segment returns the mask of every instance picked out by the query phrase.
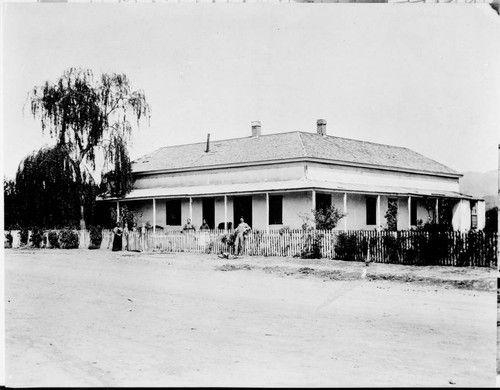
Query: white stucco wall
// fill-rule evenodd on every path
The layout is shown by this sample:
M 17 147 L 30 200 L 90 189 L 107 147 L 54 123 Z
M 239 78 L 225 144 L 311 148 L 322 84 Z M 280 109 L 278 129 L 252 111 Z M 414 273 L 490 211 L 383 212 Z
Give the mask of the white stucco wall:
M 397 225 L 397 229 L 400 230 L 405 230 L 409 228 L 409 217 L 410 219 L 409 210 L 409 204 L 408 197 L 398 197 L 398 208 Z M 415 200 L 417 199 L 413 199 L 411 200 Z
M 437 192 L 442 191 L 459 191 L 459 185 L 458 178 L 450 178 L 427 175 L 408 173 L 388 171 L 377 169 L 371 169 L 331 165 L 315 163 L 307 163 L 307 178 L 311 180 L 336 182 L 338 183 L 371 185 L 375 186 L 398 187 Z
M 284 194 L 283 199 L 283 226 L 287 226 L 292 229 L 297 229 L 301 227 L 303 223 L 303 218 L 300 216 L 303 214 L 307 214 L 312 215 L 312 191 L 304 192 L 292 192 Z
M 471 211 L 470 204 L 469 200 L 461 199 L 457 203 L 453 208 L 452 213 L 452 225 L 454 230 L 463 231 L 470 230 L 471 226 Z
M 477 218 L 478 230 L 482 230 L 485 228 L 486 220 L 486 206 L 485 201 L 481 200 L 479 200 L 477 204 Z
M 177 173 L 167 173 L 151 175 L 135 175 L 134 189 L 159 188 L 210 185 L 270 181 L 296 180 L 304 177 L 304 163 L 289 163 L 287 164 L 277 164 L 265 166 L 254 166 L 235 168 L 216 169 L 212 170 Z
M 192 221 L 196 228 L 197 229 L 199 229 L 202 224 L 203 220 L 203 213 L 202 215 L 203 210 L 203 206 L 202 199 L 200 198 L 193 198 L 192 205 Z
M 153 204 L 152 200 L 139 200 L 133 201 L 120 202 L 121 205 L 126 205 L 129 210 L 135 213 L 137 217 L 137 225 L 140 226 L 144 223 L 150 222 L 152 225 L 153 221 Z M 142 216 L 139 215 L 142 213 Z
M 220 197 L 215 197 L 215 227 L 217 228 L 219 223 L 223 223 L 224 221 L 224 217 L 225 213 L 224 208 L 224 197 L 222 196 L 218 196 Z M 233 219 L 233 201 L 231 196 L 227 196 L 227 221 L 232 223 Z
M 266 229 L 267 225 L 266 216 L 266 198 L 265 194 L 257 194 L 252 196 L 252 222 L 251 227 L 254 229 Z

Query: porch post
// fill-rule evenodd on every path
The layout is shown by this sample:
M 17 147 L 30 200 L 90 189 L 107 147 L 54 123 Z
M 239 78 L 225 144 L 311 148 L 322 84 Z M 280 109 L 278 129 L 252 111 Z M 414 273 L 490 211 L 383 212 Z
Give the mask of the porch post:
M 156 200 L 157 199 L 153 198 L 153 233 L 157 232 L 156 231 Z
M 411 225 L 411 196 L 408 196 L 408 229 L 411 230 Z
M 313 188 L 312 193 L 312 211 L 313 219 L 312 224 L 315 229 L 316 227 L 314 216 L 314 212 L 316 209 L 316 192 Z
M 266 230 L 268 234 L 269 232 L 269 193 L 266 192 Z
M 224 195 L 224 229 L 227 230 L 227 225 L 228 227 L 227 220 L 227 195 Z
M 435 211 L 435 223 L 439 223 L 439 198 L 436 198 Z
M 376 212 L 376 219 L 377 229 L 379 229 L 381 224 L 381 218 L 380 201 L 380 195 L 377 196 L 377 200 L 376 207 L 377 207 Z
M 189 197 L 189 217 L 193 223 L 192 218 L 192 197 Z
M 345 191 L 343 199 L 343 210 L 344 214 L 347 214 L 347 194 Z M 345 215 L 344 218 L 344 231 L 347 231 L 347 215 Z
M 116 204 L 117 214 L 116 221 L 118 224 L 120 217 L 120 212 L 119 203 L 118 199 Z

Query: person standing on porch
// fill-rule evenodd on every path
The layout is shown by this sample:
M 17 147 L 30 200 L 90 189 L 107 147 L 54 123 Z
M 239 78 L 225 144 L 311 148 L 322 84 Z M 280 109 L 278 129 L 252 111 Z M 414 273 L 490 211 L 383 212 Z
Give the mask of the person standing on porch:
M 236 255 L 239 255 L 240 251 L 240 245 L 241 247 L 241 252 L 244 252 L 244 248 L 246 236 L 247 234 L 251 229 L 251 227 L 245 222 L 243 217 L 240 218 L 240 223 L 237 227 L 235 231 L 236 235 L 235 244 L 234 242 Z
M 205 219 L 204 218 L 201 227 L 200 225 L 200 230 L 210 230 L 210 228 Z
M 191 223 L 191 219 L 189 218 L 188 218 L 186 223 L 183 228 L 184 231 L 188 231 L 190 230 L 194 231 L 196 230 L 195 226 Z

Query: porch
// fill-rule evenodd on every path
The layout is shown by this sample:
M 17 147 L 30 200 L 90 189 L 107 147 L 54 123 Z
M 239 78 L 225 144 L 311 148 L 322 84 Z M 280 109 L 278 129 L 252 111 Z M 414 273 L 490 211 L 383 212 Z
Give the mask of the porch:
M 341 190 L 328 183 L 312 183 L 301 180 L 299 184 L 289 182 L 263 183 L 250 190 L 249 185 L 238 184 L 217 186 L 162 188 L 134 190 L 124 199 L 109 200 L 120 214 L 120 206 L 125 205 L 138 216 L 137 221 L 139 226 L 144 223 L 151 224 L 155 232 L 158 227 L 167 230 L 180 230 L 189 217 L 198 230 L 204 219 L 211 229 L 230 229 L 236 227 L 241 216 L 253 228 L 267 231 L 284 227 L 298 230 L 302 225 L 304 215 L 310 215 L 312 210 L 317 210 L 333 205 L 347 215 L 338 223 L 337 230 L 371 230 L 387 228 L 386 214 L 390 208 L 396 211 L 396 230 L 408 230 L 416 226 L 419 220 L 425 222 L 430 221 L 439 222 L 439 218 L 446 218 L 452 225 L 454 230 L 465 231 L 475 228 L 481 230 L 484 226 L 484 202 L 456 193 L 431 194 L 409 189 L 392 189 L 360 186 Z

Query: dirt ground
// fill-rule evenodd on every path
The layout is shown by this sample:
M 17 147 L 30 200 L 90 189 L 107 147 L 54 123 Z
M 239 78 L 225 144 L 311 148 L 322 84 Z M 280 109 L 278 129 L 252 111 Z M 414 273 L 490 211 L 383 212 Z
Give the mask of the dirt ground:
M 475 268 L 411 267 L 329 261 L 246 257 L 234 260 L 220 259 L 214 255 L 172 254 L 143 255 L 138 253 L 68 250 L 5 250 L 6 363 L 6 385 L 11 387 L 28 386 L 416 386 L 494 386 L 496 373 L 496 314 L 495 271 Z

